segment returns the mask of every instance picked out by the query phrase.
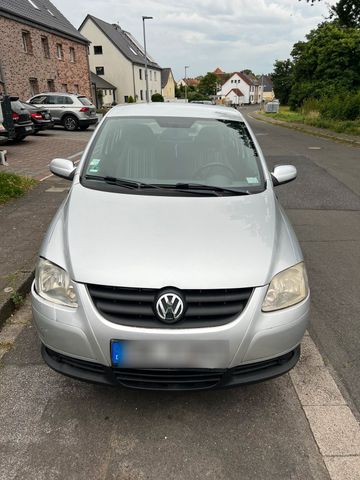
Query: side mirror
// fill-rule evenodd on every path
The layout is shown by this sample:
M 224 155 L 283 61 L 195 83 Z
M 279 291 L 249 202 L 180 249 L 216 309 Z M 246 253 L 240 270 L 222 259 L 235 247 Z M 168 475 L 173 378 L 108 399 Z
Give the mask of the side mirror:
M 291 165 L 278 165 L 280 166 L 276 166 L 271 174 L 273 181 L 274 186 L 275 186 L 287 183 L 295 179 L 297 175 L 297 170 L 295 166 Z
M 75 174 L 76 168 L 71 160 L 66 159 L 56 158 L 51 161 L 50 166 L 50 171 L 54 174 L 62 178 L 69 180 L 73 180 Z

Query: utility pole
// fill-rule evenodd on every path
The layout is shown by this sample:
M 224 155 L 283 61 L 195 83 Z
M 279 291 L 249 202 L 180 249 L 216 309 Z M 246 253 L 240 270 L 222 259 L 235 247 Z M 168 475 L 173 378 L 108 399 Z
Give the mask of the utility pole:
M 185 68 L 185 102 L 187 99 L 187 69 L 190 67 L 188 66 L 183 67 Z
M 152 19 L 153 19 L 153 17 L 147 16 L 142 16 L 143 26 L 144 49 L 145 59 L 145 71 L 146 91 L 146 102 L 149 103 L 149 95 L 148 76 L 148 63 L 146 47 L 146 39 L 145 24 L 145 20 Z

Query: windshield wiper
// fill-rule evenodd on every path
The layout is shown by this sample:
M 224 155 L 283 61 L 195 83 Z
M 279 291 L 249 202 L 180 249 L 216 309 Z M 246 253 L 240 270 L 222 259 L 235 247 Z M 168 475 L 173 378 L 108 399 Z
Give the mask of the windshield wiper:
M 197 192 L 201 190 L 207 191 L 211 191 L 218 194 L 225 193 L 230 193 L 236 195 L 252 195 L 248 190 L 241 190 L 224 187 L 210 185 L 193 183 L 178 183 L 173 186 L 178 190 L 191 191 L 195 191 Z
M 118 178 L 110 176 L 102 176 L 87 174 L 84 179 L 103 181 L 109 184 L 114 185 L 125 187 L 125 188 L 138 189 L 152 188 L 157 189 L 162 187 L 155 185 L 128 179 Z

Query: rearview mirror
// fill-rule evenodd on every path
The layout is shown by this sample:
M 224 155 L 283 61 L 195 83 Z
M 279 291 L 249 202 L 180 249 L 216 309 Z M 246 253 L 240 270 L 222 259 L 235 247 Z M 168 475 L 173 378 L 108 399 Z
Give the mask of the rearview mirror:
M 273 181 L 273 185 L 276 186 L 278 185 L 287 183 L 295 179 L 297 175 L 297 170 L 295 166 L 291 165 L 278 165 L 280 166 L 276 166 L 271 174 Z
M 51 161 L 50 166 L 50 170 L 53 174 L 65 179 L 69 180 L 73 180 L 75 174 L 76 168 L 71 160 L 66 159 L 56 158 Z

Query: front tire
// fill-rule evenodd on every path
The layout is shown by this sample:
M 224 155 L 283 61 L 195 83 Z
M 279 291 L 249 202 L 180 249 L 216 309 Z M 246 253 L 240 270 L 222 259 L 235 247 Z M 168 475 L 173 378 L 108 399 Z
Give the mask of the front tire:
M 65 129 L 65 130 L 69 131 L 73 131 L 77 130 L 79 126 L 79 122 L 78 121 L 75 117 L 71 115 L 66 115 L 68 116 L 65 116 L 62 122 Z

